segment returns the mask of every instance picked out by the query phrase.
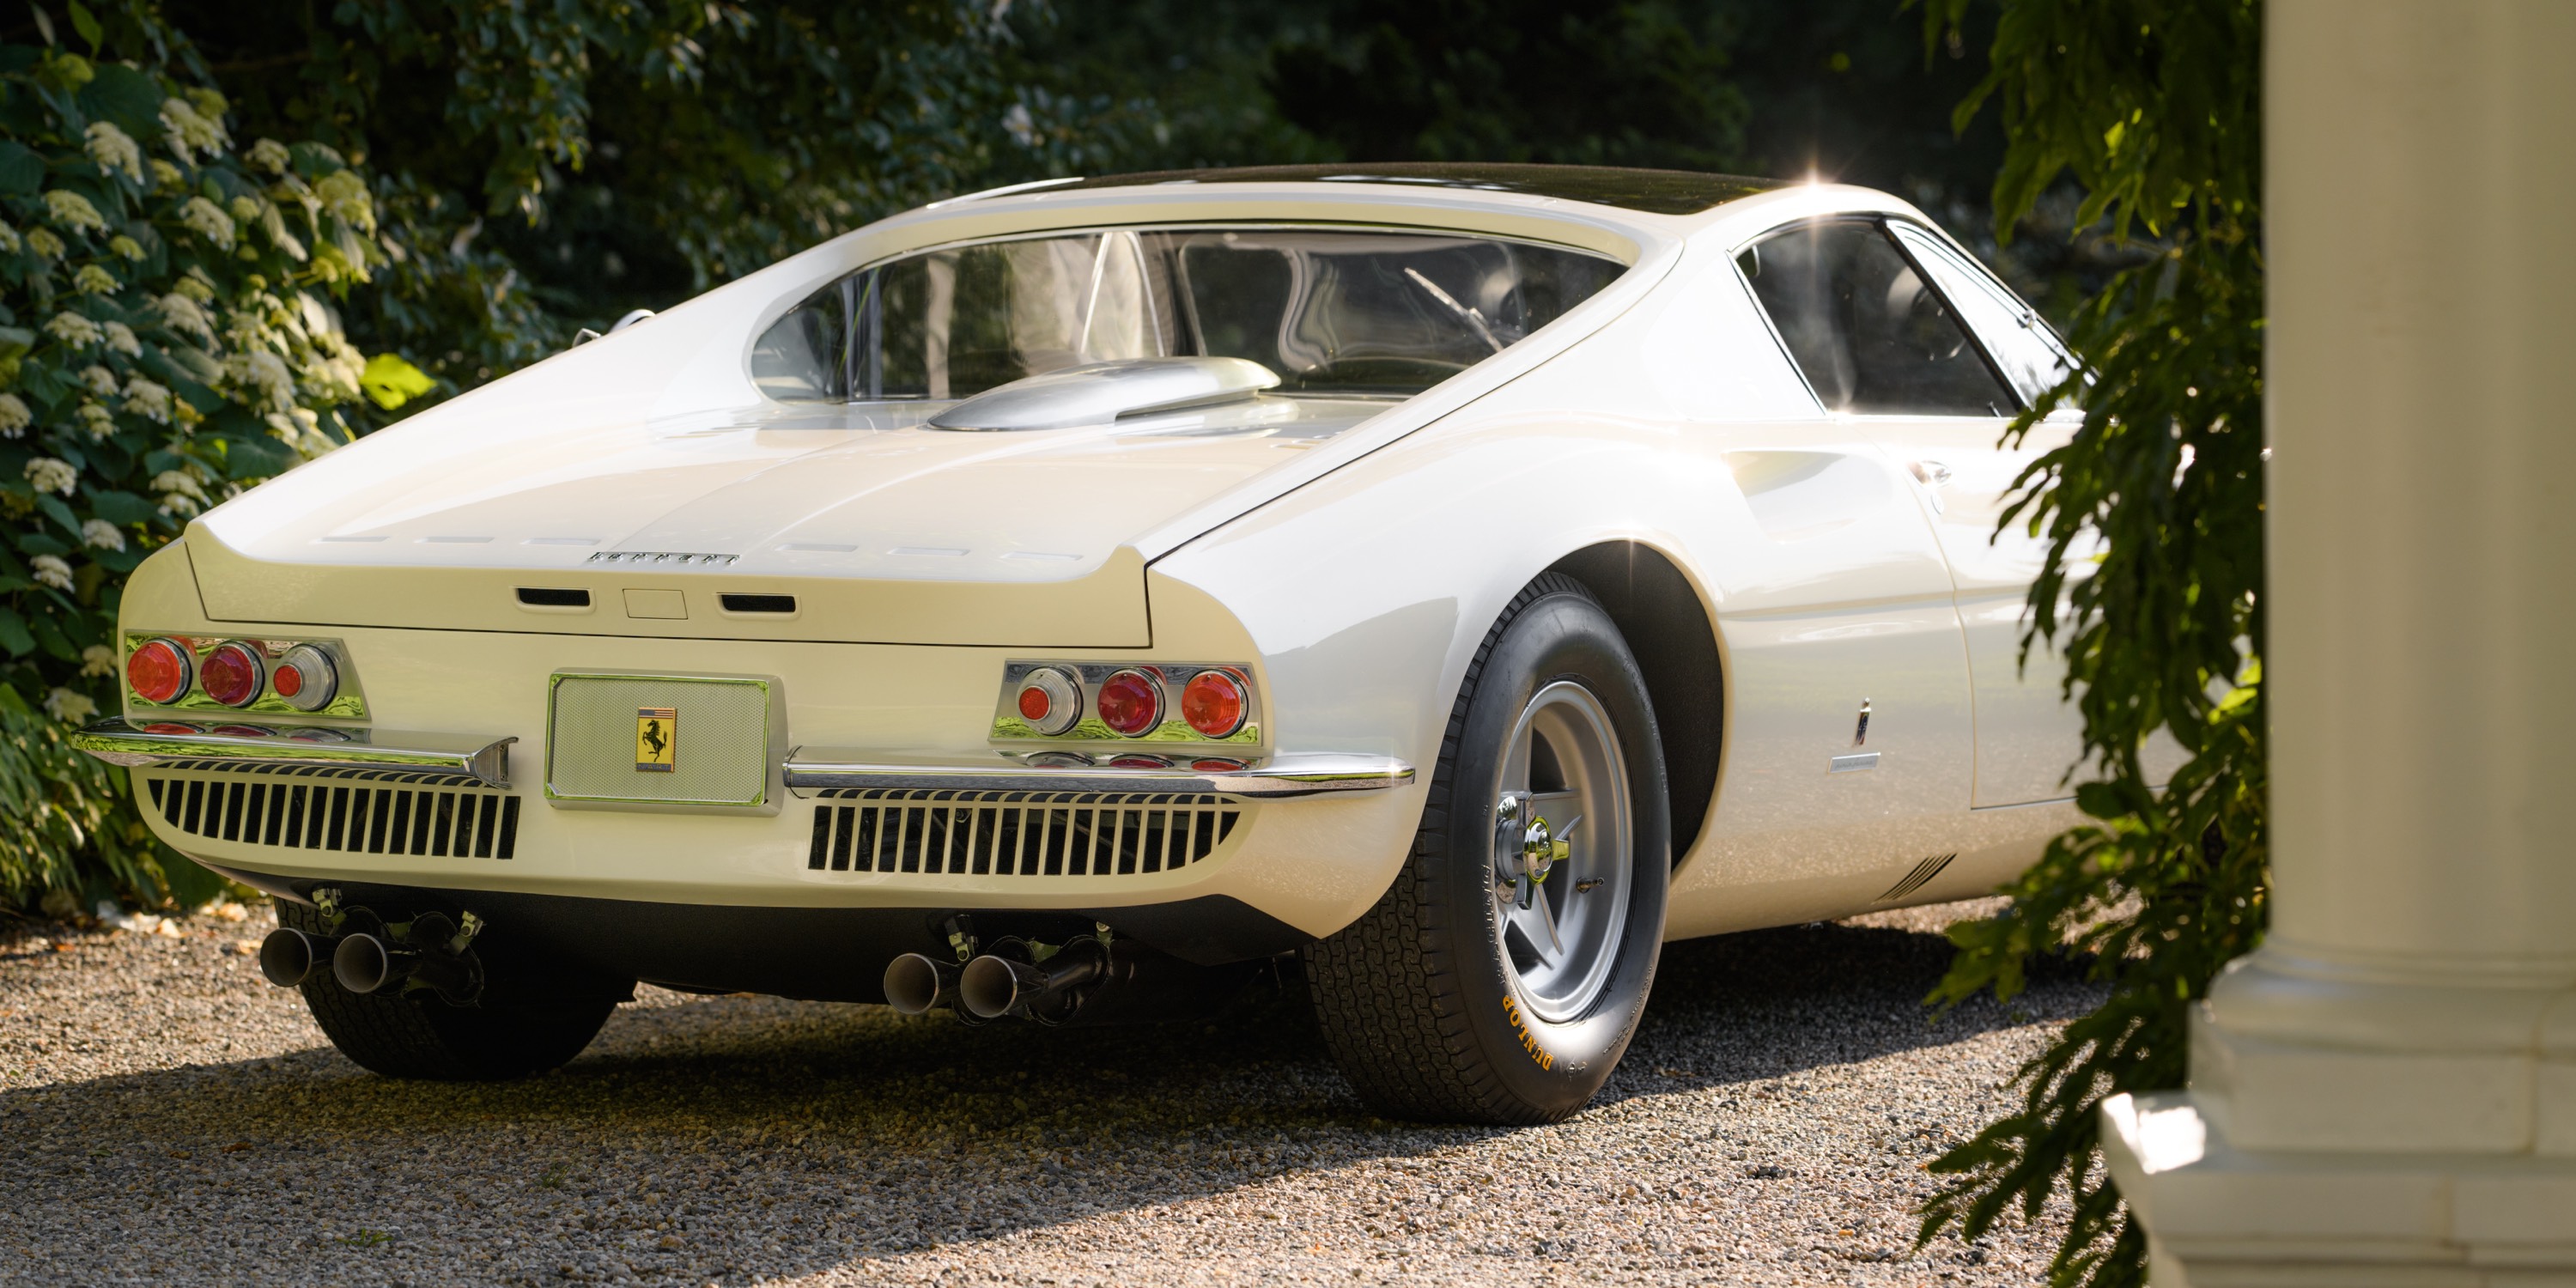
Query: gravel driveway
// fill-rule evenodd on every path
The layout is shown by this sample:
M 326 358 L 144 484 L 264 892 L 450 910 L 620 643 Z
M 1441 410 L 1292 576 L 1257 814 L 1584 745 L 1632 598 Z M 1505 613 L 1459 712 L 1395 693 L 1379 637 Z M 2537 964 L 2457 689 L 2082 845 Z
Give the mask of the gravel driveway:
M 0 920 L 0 1280 L 42 1282 L 891 1284 L 1424 1283 L 2030 1284 L 2040 1282 L 2054 1223 L 1909 1252 L 1924 1160 L 1983 1121 L 2015 1063 L 2098 995 L 2082 982 L 2047 976 L 2010 1011 L 1983 1001 L 1932 1025 L 1916 1004 L 1948 960 L 1941 909 L 1699 941 L 1668 948 L 1642 1035 L 1594 1107 L 1570 1122 L 1539 1129 L 1420 1127 L 1365 1116 L 1328 1063 L 1293 979 L 1218 1023 L 1157 1030 L 1064 1032 L 901 1018 L 882 1008 L 645 992 L 566 1070 L 520 1084 L 400 1084 L 365 1074 L 330 1050 L 292 992 L 268 988 L 233 944 L 266 933 L 268 919 L 186 922 L 184 935 L 77 934 Z

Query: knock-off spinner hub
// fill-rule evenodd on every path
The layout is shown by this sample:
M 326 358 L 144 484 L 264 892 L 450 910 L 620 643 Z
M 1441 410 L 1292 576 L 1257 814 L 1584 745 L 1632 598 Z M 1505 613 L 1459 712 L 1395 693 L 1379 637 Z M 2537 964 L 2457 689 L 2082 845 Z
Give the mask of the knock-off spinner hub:
M 1556 863 L 1571 858 L 1572 843 L 1555 835 L 1547 819 L 1536 812 L 1527 794 L 1506 791 L 1500 799 L 1496 810 L 1497 849 L 1511 878 L 1509 885 L 1522 909 L 1531 906 L 1539 884 L 1543 882 Z

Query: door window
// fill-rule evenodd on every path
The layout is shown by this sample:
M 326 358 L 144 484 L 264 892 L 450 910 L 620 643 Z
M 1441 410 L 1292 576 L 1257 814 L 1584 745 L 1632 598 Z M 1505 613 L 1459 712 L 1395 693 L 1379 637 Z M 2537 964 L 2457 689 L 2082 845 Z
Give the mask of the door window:
M 1981 269 L 1971 266 L 1946 244 L 1928 232 L 1902 223 L 1891 224 L 1895 235 L 1973 329 L 1998 367 L 2026 402 L 2032 402 L 2062 381 L 2073 365 L 2067 351 L 2034 311 Z
M 1743 251 L 1737 261 L 1790 354 L 1826 408 L 1856 414 L 1994 417 L 2011 414 L 2019 406 L 1938 292 L 1930 287 L 1880 225 L 1867 220 L 1832 220 L 1796 226 L 1771 235 Z

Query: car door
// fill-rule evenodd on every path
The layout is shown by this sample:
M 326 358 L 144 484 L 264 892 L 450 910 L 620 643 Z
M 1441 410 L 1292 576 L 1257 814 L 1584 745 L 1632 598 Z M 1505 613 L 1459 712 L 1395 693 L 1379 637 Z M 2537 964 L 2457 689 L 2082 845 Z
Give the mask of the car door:
M 2020 528 L 1998 535 L 1998 520 L 2024 467 L 2071 435 L 2076 420 L 2051 418 L 2009 449 L 2000 440 L 2027 398 L 2055 383 L 2067 360 L 2028 308 L 1964 264 L 1936 236 L 1903 221 L 1867 217 L 1813 221 L 1776 232 L 1750 246 L 1739 261 L 1792 355 L 1827 408 L 1851 419 L 1911 483 L 1949 565 L 1973 689 L 1975 766 L 1971 805 L 1985 807 L 2063 798 L 2067 773 L 2080 752 L 2080 712 L 2062 700 L 2063 663 L 2053 654 L 2036 650 L 2025 667 L 2019 654 L 2027 594 L 2046 554 L 2045 542 Z

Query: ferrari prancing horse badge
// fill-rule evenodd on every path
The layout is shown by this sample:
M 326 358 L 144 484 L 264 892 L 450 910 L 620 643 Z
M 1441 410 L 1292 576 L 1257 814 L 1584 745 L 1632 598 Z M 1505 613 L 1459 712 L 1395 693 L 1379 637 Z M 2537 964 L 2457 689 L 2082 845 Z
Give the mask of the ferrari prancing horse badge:
M 638 772 L 673 772 L 676 765 L 677 713 L 675 708 L 639 708 L 637 712 L 635 767 Z

